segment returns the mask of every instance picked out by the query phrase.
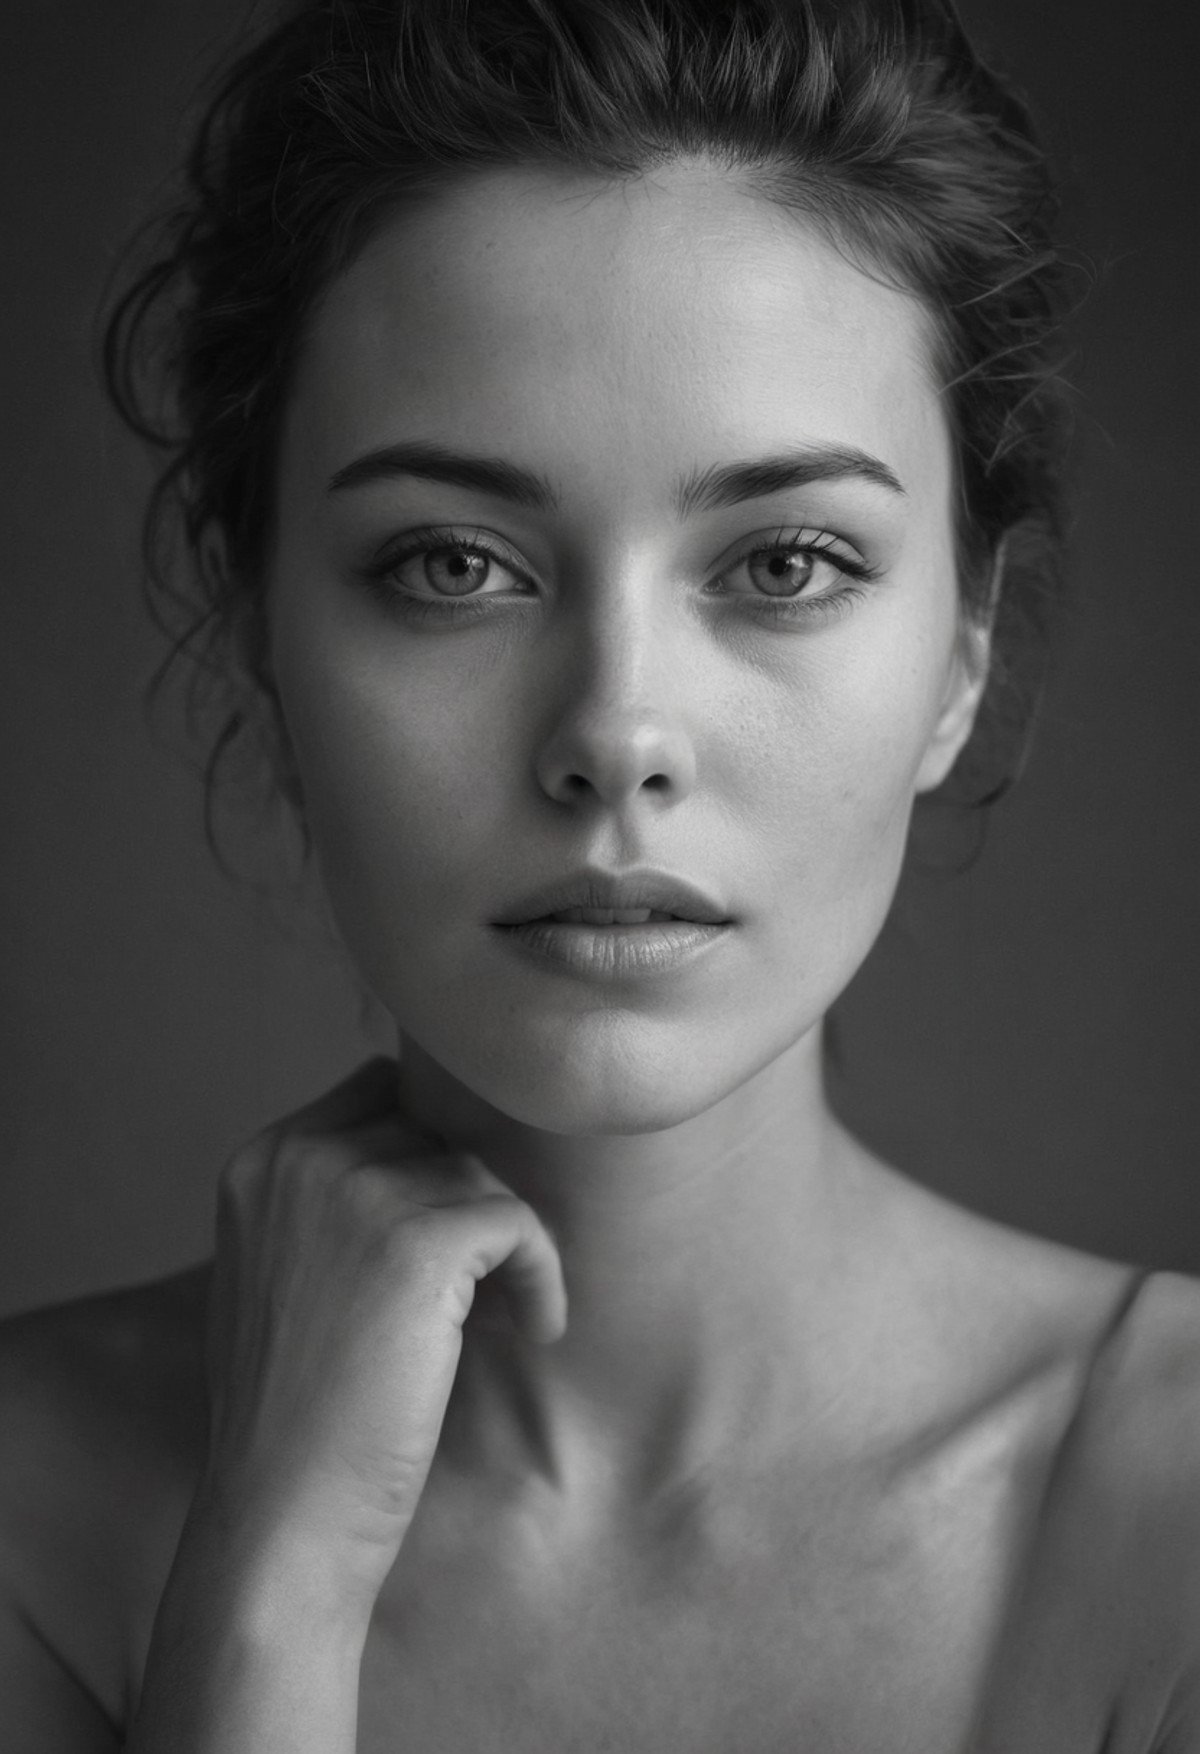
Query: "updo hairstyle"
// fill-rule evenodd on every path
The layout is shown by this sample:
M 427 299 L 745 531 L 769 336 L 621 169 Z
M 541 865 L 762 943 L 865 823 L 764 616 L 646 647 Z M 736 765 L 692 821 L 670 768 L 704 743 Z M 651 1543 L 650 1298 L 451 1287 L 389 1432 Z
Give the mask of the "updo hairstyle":
M 1039 655 L 1060 589 L 1066 398 L 1057 367 L 1064 280 L 1051 182 L 1024 103 L 975 56 L 948 0 L 526 0 L 307 0 L 235 63 L 211 98 L 192 143 L 181 202 L 154 230 L 154 255 L 114 308 L 104 341 L 108 385 L 124 417 L 164 458 L 144 524 L 149 600 L 172 645 L 162 673 L 189 659 L 191 709 L 208 723 L 207 790 L 238 749 L 267 746 L 279 786 L 298 803 L 269 666 L 263 601 L 282 415 L 309 316 L 325 286 L 350 264 L 378 222 L 488 166 L 551 165 L 608 179 L 631 179 L 682 156 L 704 155 L 813 224 L 860 268 L 921 298 L 929 314 L 956 469 L 955 536 L 962 615 L 994 626 L 992 668 L 979 725 L 944 793 L 985 804 L 1006 789 L 1038 687 Z

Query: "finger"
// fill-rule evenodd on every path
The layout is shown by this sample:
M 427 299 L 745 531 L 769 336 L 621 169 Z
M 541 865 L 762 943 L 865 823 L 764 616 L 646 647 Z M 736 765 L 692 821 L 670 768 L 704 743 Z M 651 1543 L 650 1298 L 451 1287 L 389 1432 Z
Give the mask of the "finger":
M 494 1273 L 498 1288 L 502 1291 L 516 1325 L 525 1336 L 536 1343 L 552 1343 L 566 1331 L 567 1299 L 560 1255 L 552 1237 L 533 1209 L 510 1194 L 490 1196 L 474 1208 L 463 1208 L 464 1220 L 482 1212 L 489 1222 L 479 1248 L 482 1273 Z
M 549 1344 L 561 1338 L 567 1327 L 567 1296 L 559 1251 L 544 1228 L 539 1223 L 533 1232 L 521 1242 L 499 1269 L 502 1285 L 515 1323 L 527 1338 L 538 1344 Z
M 340 1136 L 358 1164 L 378 1163 L 381 1168 L 411 1156 L 445 1159 L 457 1163 L 465 1162 L 461 1154 L 451 1153 L 443 1136 L 425 1128 L 398 1109 L 382 1115 L 371 1115 L 344 1129 Z

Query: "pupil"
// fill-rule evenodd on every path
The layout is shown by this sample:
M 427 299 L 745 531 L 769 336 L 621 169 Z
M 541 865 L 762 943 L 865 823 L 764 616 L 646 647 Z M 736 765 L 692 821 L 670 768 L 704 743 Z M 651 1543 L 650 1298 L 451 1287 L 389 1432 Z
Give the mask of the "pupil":
M 425 561 L 426 574 L 430 583 L 444 592 L 449 585 L 453 595 L 465 594 L 463 587 L 471 588 L 483 582 L 490 564 L 485 556 L 458 550 L 442 550 L 427 554 Z
M 776 590 L 768 593 L 774 595 L 794 595 L 803 590 L 810 580 L 813 568 L 813 557 L 806 553 L 784 553 L 777 551 L 764 556 L 753 556 L 750 563 L 752 575 L 760 568 L 760 582 L 782 582 L 792 588 L 786 592 Z

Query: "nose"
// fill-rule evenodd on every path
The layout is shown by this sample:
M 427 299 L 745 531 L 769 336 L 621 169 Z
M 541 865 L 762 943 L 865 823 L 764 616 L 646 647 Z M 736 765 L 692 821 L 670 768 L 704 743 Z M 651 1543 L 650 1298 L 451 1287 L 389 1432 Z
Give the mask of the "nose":
M 673 650 L 668 611 L 653 603 L 651 587 L 627 580 L 626 588 L 607 593 L 578 612 L 562 633 L 566 655 L 550 694 L 555 706 L 536 758 L 537 777 L 545 794 L 556 802 L 575 805 L 598 802 L 614 810 L 645 800 L 664 808 L 688 796 L 696 782 L 696 752 L 683 708 L 687 666 Z

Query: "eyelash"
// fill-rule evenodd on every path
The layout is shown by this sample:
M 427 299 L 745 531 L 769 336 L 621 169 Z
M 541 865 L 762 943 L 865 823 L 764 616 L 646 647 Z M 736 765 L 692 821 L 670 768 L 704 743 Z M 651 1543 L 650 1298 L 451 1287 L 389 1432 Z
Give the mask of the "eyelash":
M 777 540 L 749 549 L 730 565 L 725 575 L 759 555 L 780 553 L 805 554 L 829 561 L 844 577 L 838 588 L 816 597 L 773 598 L 767 595 L 715 591 L 708 594 L 745 603 L 750 613 L 763 620 L 794 623 L 844 613 L 866 593 L 864 587 L 879 576 L 879 569 L 833 547 L 837 539 L 829 533 L 804 527 L 790 531 L 780 529 Z M 421 598 L 398 589 L 389 581 L 408 560 L 444 549 L 484 558 L 523 578 L 523 574 L 504 554 L 477 536 L 467 539 L 450 529 L 429 527 L 413 531 L 405 546 L 369 566 L 362 575 L 365 584 L 390 612 L 409 622 L 465 623 L 491 614 L 486 599 L 501 593 L 458 599 Z

